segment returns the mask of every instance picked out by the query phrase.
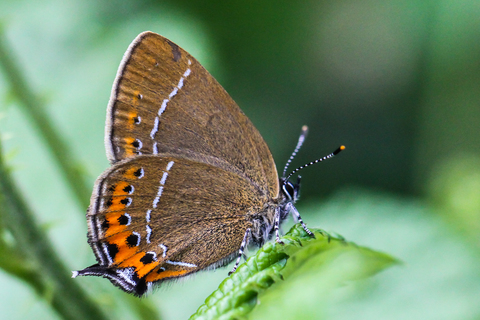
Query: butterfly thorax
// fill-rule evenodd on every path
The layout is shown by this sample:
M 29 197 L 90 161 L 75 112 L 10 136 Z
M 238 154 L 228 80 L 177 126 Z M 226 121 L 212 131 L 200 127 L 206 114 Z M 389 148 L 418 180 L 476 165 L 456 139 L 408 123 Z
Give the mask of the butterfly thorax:
M 280 224 L 287 218 L 290 211 L 294 204 L 298 199 L 300 185 L 291 183 L 292 182 L 280 179 L 280 183 L 281 189 L 278 196 L 274 199 L 270 199 L 265 204 L 263 210 L 251 216 L 251 221 L 253 225 L 251 232 L 252 232 L 252 243 L 258 246 L 262 246 L 267 241 L 271 239 L 275 233 L 274 227 L 275 223 L 275 218 L 277 211 L 280 216 Z

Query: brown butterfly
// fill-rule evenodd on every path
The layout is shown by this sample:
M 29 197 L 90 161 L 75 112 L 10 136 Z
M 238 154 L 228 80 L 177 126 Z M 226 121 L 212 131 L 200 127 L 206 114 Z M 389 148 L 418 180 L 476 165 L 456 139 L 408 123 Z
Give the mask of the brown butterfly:
M 329 158 L 343 150 L 343 146 L 331 154 L 294 170 L 288 177 L 279 179 L 273 158 L 265 142 L 255 127 L 221 86 L 192 56 L 168 39 L 151 32 L 144 32 L 133 41 L 124 56 L 114 83 L 107 111 L 105 142 L 108 158 L 113 165 L 96 180 L 87 216 L 89 241 L 98 262 L 82 271 L 73 271 L 73 277 L 90 275 L 108 278 L 115 285 L 128 292 L 142 297 L 156 283 L 184 276 L 204 269 L 222 266 L 238 257 L 232 272 L 236 271 L 246 245 L 250 243 L 260 246 L 275 234 L 279 242 L 279 225 L 291 211 L 302 224 L 306 232 L 313 235 L 304 224 L 294 206 L 299 190 L 299 180 L 294 184 L 288 181 L 291 175 L 306 166 Z M 304 127 L 296 149 L 287 165 L 301 146 L 308 130 Z

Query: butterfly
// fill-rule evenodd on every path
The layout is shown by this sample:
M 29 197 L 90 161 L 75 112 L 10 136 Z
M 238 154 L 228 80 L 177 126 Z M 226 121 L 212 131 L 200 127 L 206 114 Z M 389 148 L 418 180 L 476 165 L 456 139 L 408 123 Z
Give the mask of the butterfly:
M 306 232 L 313 236 L 304 223 L 294 205 L 299 193 L 300 179 L 295 183 L 288 181 L 292 174 L 304 167 L 331 157 L 342 150 L 343 146 L 331 154 L 294 170 L 289 176 L 285 177 L 286 168 L 305 139 L 307 128 L 303 128 L 298 144 L 284 171 L 283 178 L 279 179 L 274 161 L 267 145 L 256 128 L 222 87 L 191 55 L 169 40 L 153 32 L 143 32 L 133 41 L 124 56 L 117 73 L 107 110 L 105 145 L 111 166 L 96 181 L 87 213 L 88 241 L 95 255 L 97 263 L 82 270 L 73 272 L 73 276 L 103 276 L 126 292 L 141 296 L 161 282 L 189 275 L 198 271 L 223 266 L 237 258 L 233 271 L 238 267 L 247 244 L 260 246 L 274 236 L 279 243 L 279 225 L 291 212 L 302 224 Z

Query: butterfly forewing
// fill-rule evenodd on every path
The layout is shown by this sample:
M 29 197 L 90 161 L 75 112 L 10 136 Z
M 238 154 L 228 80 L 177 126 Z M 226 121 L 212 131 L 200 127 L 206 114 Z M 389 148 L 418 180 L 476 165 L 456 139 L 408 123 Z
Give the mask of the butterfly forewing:
M 277 197 L 279 188 L 277 173 L 272 156 L 264 140 L 250 121 L 215 79 L 188 53 L 170 41 L 154 33 L 146 32 L 138 36 L 125 55 L 117 76 L 107 112 L 106 146 L 109 159 L 114 162 L 144 154 L 154 154 L 167 153 L 203 161 L 204 157 L 216 158 L 219 165 L 226 164 L 241 175 L 249 180 L 272 198 Z
M 214 165 L 171 155 L 160 154 L 155 156 L 144 155 L 118 162 L 98 179 L 88 214 L 90 243 L 94 249 L 100 266 L 93 266 L 97 269 L 103 266 L 103 275 L 111 273 L 110 277 L 119 282 L 130 280 L 136 284 L 130 291 L 140 295 L 146 290 L 146 285 L 171 278 L 183 276 L 226 260 L 237 252 L 246 229 L 251 227 L 250 216 L 261 211 L 267 199 L 265 195 L 247 179 L 240 179 L 237 174 Z

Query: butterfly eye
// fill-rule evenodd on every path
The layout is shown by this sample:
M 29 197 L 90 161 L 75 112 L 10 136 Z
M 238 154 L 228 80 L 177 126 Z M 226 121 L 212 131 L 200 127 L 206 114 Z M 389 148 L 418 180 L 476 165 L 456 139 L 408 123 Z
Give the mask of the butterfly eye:
M 288 199 L 290 201 L 294 199 L 295 195 L 295 187 L 289 180 L 282 185 L 282 189 L 284 194 Z

